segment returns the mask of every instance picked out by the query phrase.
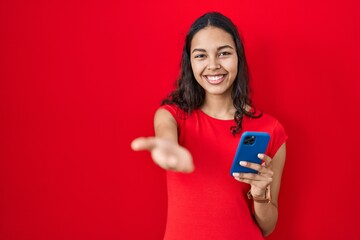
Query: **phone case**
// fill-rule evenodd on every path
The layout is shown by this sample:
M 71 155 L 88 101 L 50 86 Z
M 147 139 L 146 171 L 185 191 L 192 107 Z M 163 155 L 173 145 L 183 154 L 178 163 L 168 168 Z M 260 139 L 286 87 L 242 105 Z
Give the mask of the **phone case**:
M 269 133 L 263 132 L 244 132 L 241 137 L 233 162 L 230 173 L 231 175 L 235 172 L 248 173 L 257 173 L 257 171 L 246 167 L 244 167 L 239 164 L 242 160 L 256 163 L 261 164 L 263 161 L 256 156 L 260 153 L 265 153 L 270 139 Z

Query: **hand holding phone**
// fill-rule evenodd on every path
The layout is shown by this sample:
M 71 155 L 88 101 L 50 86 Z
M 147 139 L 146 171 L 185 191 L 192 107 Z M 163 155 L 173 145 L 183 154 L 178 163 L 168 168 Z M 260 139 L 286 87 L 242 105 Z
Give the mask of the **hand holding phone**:
M 233 162 L 230 172 L 231 175 L 236 172 L 245 173 L 257 173 L 257 171 L 240 165 L 240 161 L 245 161 L 260 164 L 262 163 L 262 160 L 258 158 L 258 153 L 265 153 L 269 143 L 270 137 L 269 133 L 263 132 L 251 132 L 247 131 L 242 134 Z

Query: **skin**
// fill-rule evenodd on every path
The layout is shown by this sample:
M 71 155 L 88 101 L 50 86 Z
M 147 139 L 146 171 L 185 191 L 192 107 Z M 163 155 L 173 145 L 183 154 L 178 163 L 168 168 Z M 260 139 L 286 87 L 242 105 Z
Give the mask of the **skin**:
M 212 117 L 225 120 L 229 119 L 233 119 L 235 110 L 231 96 L 231 91 L 233 83 L 237 74 L 237 65 L 238 57 L 236 53 L 236 46 L 230 34 L 221 29 L 210 26 L 203 29 L 196 33 L 193 38 L 191 44 L 191 64 L 194 76 L 196 80 L 204 89 L 206 94 L 204 103 L 201 110 Z M 270 203 L 264 203 L 254 202 L 255 218 L 264 236 L 269 235 L 275 228 L 278 217 L 278 196 L 280 188 L 281 177 L 285 161 L 286 151 L 285 142 L 279 149 L 273 158 L 263 154 L 259 154 L 259 158 L 265 162 L 261 165 L 243 161 L 240 163 L 244 166 L 257 170 L 260 174 L 244 173 L 234 173 L 234 179 L 251 185 L 251 193 L 254 197 L 265 198 L 265 190 L 269 189 Z M 145 150 L 150 151 L 153 161 L 163 169 L 187 173 L 194 171 L 194 166 L 191 154 L 188 150 L 178 144 L 178 140 L 177 123 L 173 116 L 165 109 L 158 109 L 155 114 L 154 121 L 155 137 L 141 137 L 134 140 L 131 144 L 132 149 L 136 151 Z

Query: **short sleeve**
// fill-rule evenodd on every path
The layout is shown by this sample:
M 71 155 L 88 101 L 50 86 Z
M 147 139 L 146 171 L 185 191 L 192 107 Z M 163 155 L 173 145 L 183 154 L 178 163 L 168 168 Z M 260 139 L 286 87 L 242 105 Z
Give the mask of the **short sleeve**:
M 177 122 L 177 116 L 178 108 L 174 105 L 163 105 L 159 108 L 162 109 L 164 109 L 170 112 L 172 115 L 176 120 Z
M 187 114 L 181 109 L 177 106 L 172 104 L 172 105 L 167 104 L 165 105 L 160 106 L 160 109 L 164 109 L 170 112 L 176 121 L 178 125 L 178 126 L 182 126 L 184 122 L 184 121 L 187 117 Z
M 269 154 L 270 157 L 274 157 L 274 156 L 280 147 L 288 138 L 288 137 L 283 126 L 282 125 L 279 121 L 276 121 L 275 123 L 271 137 L 270 143 Z

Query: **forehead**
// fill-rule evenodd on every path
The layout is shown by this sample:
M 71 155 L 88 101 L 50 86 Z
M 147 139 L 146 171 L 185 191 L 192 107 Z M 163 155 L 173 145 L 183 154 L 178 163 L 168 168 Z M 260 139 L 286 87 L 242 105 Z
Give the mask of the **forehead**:
M 227 32 L 222 29 L 216 27 L 210 26 L 205 28 L 198 31 L 194 36 L 191 42 L 191 49 L 198 48 L 206 49 L 209 48 L 216 48 L 220 46 L 227 45 L 229 45 L 235 48 L 235 44 L 233 39 L 231 35 Z

